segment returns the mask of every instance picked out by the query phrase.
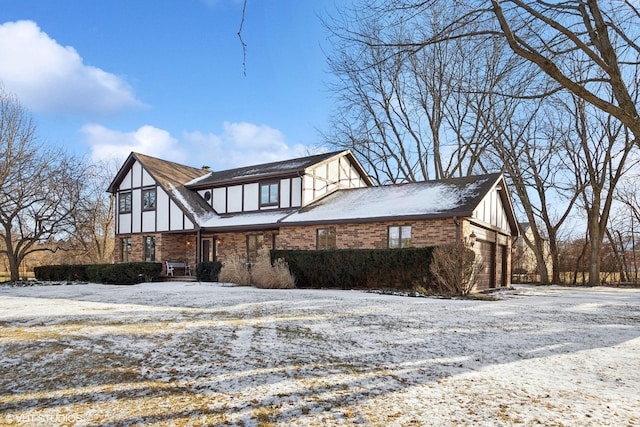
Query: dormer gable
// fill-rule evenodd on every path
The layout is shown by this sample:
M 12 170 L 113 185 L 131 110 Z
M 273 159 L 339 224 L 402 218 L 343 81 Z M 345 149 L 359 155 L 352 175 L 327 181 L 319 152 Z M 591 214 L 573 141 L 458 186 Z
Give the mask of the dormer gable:
M 353 154 L 348 150 L 344 150 L 299 158 L 209 173 L 186 184 L 186 187 L 197 192 L 218 214 L 230 214 L 302 207 L 338 189 L 372 186 L 373 183 Z

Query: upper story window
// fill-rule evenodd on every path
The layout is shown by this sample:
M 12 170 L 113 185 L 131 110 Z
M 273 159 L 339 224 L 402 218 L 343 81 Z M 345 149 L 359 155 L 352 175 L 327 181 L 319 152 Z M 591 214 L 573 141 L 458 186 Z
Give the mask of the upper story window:
M 325 250 L 336 249 L 336 231 L 335 227 L 328 227 L 330 228 L 317 229 L 317 250 Z
M 130 192 L 123 192 L 119 194 L 119 213 L 131 213 L 132 201 L 132 193 Z
M 411 247 L 411 226 L 390 226 L 388 229 L 388 240 L 389 248 L 402 248 Z
M 156 189 L 155 188 L 151 189 L 146 189 L 142 190 L 142 206 L 143 210 L 155 210 L 156 206 Z
M 278 183 L 267 183 L 265 184 L 261 184 L 260 189 L 260 206 L 273 206 L 278 205 L 279 195 L 279 187 Z

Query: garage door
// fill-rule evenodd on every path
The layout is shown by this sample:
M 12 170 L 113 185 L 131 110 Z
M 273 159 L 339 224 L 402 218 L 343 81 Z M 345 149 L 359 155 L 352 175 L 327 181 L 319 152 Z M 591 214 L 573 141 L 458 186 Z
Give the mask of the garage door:
M 487 289 L 494 287 L 495 279 L 495 263 L 491 261 L 495 258 L 495 243 L 484 241 L 478 241 L 479 249 L 481 259 L 480 260 L 484 268 L 478 276 L 478 281 L 477 288 L 481 290 L 483 289 Z

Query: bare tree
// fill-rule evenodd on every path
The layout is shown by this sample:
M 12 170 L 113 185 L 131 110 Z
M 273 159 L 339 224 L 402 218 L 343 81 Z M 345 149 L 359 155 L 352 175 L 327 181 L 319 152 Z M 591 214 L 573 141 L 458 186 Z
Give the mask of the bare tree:
M 114 243 L 114 227 L 115 223 L 113 196 L 105 191 L 117 170 L 117 165 L 112 162 L 98 162 L 87 167 L 83 181 L 82 194 L 77 207 L 71 214 L 71 219 L 73 223 L 73 229 L 72 242 L 76 249 L 89 263 L 107 263 L 113 261 Z
M 11 280 L 19 280 L 19 266 L 27 255 L 36 251 L 57 249 L 40 243 L 55 241 L 68 234 L 72 229 L 70 214 L 76 207 L 79 199 L 82 173 L 81 163 L 60 151 L 46 148 L 37 142 L 36 127 L 28 111 L 23 108 L 16 97 L 0 89 L 0 238 L 3 242 L 0 253 L 7 256 Z
M 628 280 L 638 281 L 638 270 L 640 267 L 640 253 L 637 251 L 639 242 L 636 235 L 640 228 L 640 177 L 636 174 L 632 175 L 628 174 L 617 188 L 615 197 L 618 204 L 616 217 L 611 219 L 608 231 L 609 240 L 618 247 L 620 262 L 623 266 Z
M 576 186 L 581 188 L 579 202 L 586 215 L 590 249 L 589 259 L 589 284 L 593 286 L 600 284 L 600 276 L 603 244 L 618 184 L 626 172 L 638 162 L 630 158 L 634 147 L 634 138 L 627 127 L 611 115 L 606 115 L 590 106 L 582 99 L 572 95 L 571 102 L 565 105 L 565 110 L 571 121 L 567 124 L 565 142 L 566 146 L 565 155 L 566 162 L 574 173 Z
M 480 171 L 487 165 L 485 140 L 489 139 L 511 177 L 529 222 L 543 225 L 530 244 L 541 257 L 542 234 L 549 236 L 555 267 L 559 265 L 559 248 L 554 237 L 578 202 L 588 222 L 588 258 L 592 280 L 597 281 L 602 243 L 611 202 L 610 195 L 625 172 L 631 145 L 640 145 L 640 120 L 637 109 L 640 68 L 640 5 L 631 1 L 567 0 L 559 3 L 536 0 L 473 0 L 467 1 L 435 0 L 387 0 L 380 2 L 361 2 L 341 15 L 339 30 L 333 29 L 342 46 L 359 46 L 351 70 L 355 73 L 366 72 L 386 63 L 409 62 L 428 65 L 426 75 L 440 91 L 427 91 L 431 104 L 441 108 L 420 111 L 423 116 L 440 118 L 430 123 L 440 130 L 422 139 L 435 147 L 442 147 L 449 128 L 460 140 L 450 160 L 462 152 Z M 562 109 L 564 116 L 554 115 L 552 108 L 546 109 L 548 117 L 528 123 L 525 111 L 532 100 L 568 100 L 588 113 L 581 122 L 575 119 L 575 109 Z M 446 170 L 464 173 L 450 161 L 450 168 L 441 165 L 433 155 L 436 177 L 443 177 Z M 356 125 L 353 142 L 382 141 L 362 132 Z M 466 126 L 452 126 L 451 106 L 461 115 Z M 548 197 L 549 192 L 564 196 L 562 209 L 553 209 L 557 201 Z M 440 52 L 446 52 L 450 67 L 437 67 Z M 375 60 L 361 61 L 370 50 L 377 53 Z M 466 52 L 470 62 L 453 54 L 459 50 Z M 582 143 L 575 146 L 567 143 L 569 135 Z M 554 281 L 558 279 L 558 268 L 554 268 Z M 465 152 L 464 147 L 483 147 Z M 473 114 L 463 114 L 468 106 Z M 513 82 L 528 82 L 519 87 Z M 381 155 L 376 165 L 386 160 Z M 442 114 L 429 116 L 431 110 Z M 564 127 L 570 121 L 574 129 Z M 342 116 L 356 123 L 352 116 Z M 603 133 L 596 133 L 599 125 Z
M 551 2 L 540 0 L 471 0 L 467 1 L 435 0 L 387 0 L 381 4 L 364 2 L 354 9 L 357 13 L 379 21 L 383 28 L 374 34 L 353 26 L 340 34 L 344 39 L 378 48 L 382 46 L 396 49 L 390 56 L 402 53 L 414 54 L 435 45 L 449 44 L 461 40 L 478 40 L 487 43 L 497 39 L 505 41 L 513 53 L 526 63 L 534 65 L 556 83 L 553 87 L 543 86 L 527 95 L 542 97 L 565 90 L 617 119 L 631 131 L 636 144 L 640 144 L 640 120 L 634 95 L 637 91 L 637 76 L 640 63 L 640 7 L 637 2 L 629 0 L 614 1 L 574 0 Z M 438 28 L 424 33 L 422 38 L 398 40 L 389 36 L 397 25 L 411 26 L 430 14 L 432 9 L 442 10 L 443 6 L 449 11 Z
M 535 254 L 538 273 L 542 283 L 560 283 L 560 258 L 559 237 L 560 231 L 573 210 L 581 190 L 573 184 L 573 173 L 566 170 L 562 163 L 564 148 L 559 134 L 557 122 L 563 119 L 556 114 L 557 106 L 545 99 L 535 99 L 528 102 L 516 101 L 512 98 L 499 97 L 494 101 L 504 107 L 484 112 L 484 117 L 494 137 L 492 148 L 497 163 L 503 167 L 519 202 L 515 204 L 529 224 L 531 235 L 523 235 L 525 243 Z M 547 257 L 551 258 L 551 278 L 547 266 Z
M 482 126 L 479 112 L 492 108 L 488 94 L 496 90 L 509 73 L 512 62 L 505 54 L 505 43 L 455 42 L 448 44 L 435 44 L 415 52 L 399 52 L 395 46 L 411 39 L 424 37 L 424 33 L 440 31 L 442 17 L 448 14 L 447 9 L 432 9 L 420 18 L 419 25 L 399 25 L 385 34 L 385 23 L 378 20 L 378 15 L 358 15 L 356 20 L 335 21 L 327 25 L 338 35 L 335 39 L 335 52 L 329 60 L 330 67 L 337 80 L 332 87 L 338 102 L 331 133 L 326 136 L 327 142 L 351 149 L 356 152 L 378 182 L 418 181 L 468 175 L 484 168 L 482 160 L 490 140 Z M 348 26 L 355 26 L 367 40 L 363 42 L 346 37 L 352 31 Z M 374 43 L 384 37 L 390 37 L 389 45 Z

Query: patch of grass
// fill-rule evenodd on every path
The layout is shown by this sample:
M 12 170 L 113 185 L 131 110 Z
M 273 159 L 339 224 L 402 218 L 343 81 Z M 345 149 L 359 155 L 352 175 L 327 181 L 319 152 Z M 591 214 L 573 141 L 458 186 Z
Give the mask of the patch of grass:
M 252 410 L 252 416 L 257 420 L 258 426 L 263 427 L 271 427 L 277 425 L 271 420 L 279 415 L 279 410 L 273 406 L 261 406 Z

